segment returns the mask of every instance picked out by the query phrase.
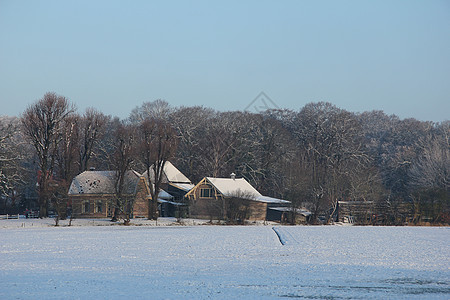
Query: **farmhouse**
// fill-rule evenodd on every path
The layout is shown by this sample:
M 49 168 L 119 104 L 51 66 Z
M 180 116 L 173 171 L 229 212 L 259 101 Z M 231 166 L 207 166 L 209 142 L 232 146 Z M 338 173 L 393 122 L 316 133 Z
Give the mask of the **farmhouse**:
M 205 177 L 192 189 L 185 195 L 189 202 L 189 213 L 191 217 L 199 218 L 220 219 L 231 219 L 235 220 L 239 219 L 258 220 L 266 220 L 268 207 L 281 206 L 286 206 L 291 203 L 288 201 L 274 198 L 261 195 L 260 193 L 243 178 L 236 178 L 234 174 L 231 174 L 231 178 L 221 178 Z
M 171 163 L 167 162 L 164 168 L 161 188 L 158 198 L 158 204 L 159 216 L 166 217 L 188 217 L 214 219 L 224 219 L 237 221 L 250 220 L 268 220 L 281 221 L 288 210 L 289 201 L 283 200 L 262 195 L 243 178 L 236 178 L 234 174 L 229 178 L 222 178 L 204 177 L 195 187 L 188 178 L 183 174 Z M 115 189 L 116 171 L 86 171 L 73 178 L 68 194 L 74 216 L 83 218 L 98 218 L 113 217 L 115 204 Z M 143 174 L 131 170 L 126 173 L 124 198 L 128 199 L 128 208 L 131 212 L 132 217 L 148 217 L 148 200 L 151 199 L 147 171 Z M 150 180 L 153 177 L 150 171 Z
M 114 202 L 116 171 L 85 171 L 74 178 L 69 189 L 69 200 L 72 204 L 72 213 L 78 217 L 111 217 L 114 212 Z M 135 216 L 147 214 L 147 206 L 148 188 L 143 177 L 135 171 L 129 171 L 126 172 L 124 187 L 125 185 L 124 197 L 128 198 L 130 203 L 133 203 L 132 210 Z
M 116 171 L 85 171 L 74 178 L 69 189 L 68 194 L 74 216 L 83 218 L 97 218 L 112 217 L 114 210 L 114 204 Z M 125 174 L 125 189 L 124 196 L 130 204 L 128 208 L 132 210 L 132 217 L 147 217 L 148 211 L 149 188 L 144 177 L 136 171 L 130 170 Z M 173 199 L 171 195 L 161 190 L 158 201 L 169 201 Z

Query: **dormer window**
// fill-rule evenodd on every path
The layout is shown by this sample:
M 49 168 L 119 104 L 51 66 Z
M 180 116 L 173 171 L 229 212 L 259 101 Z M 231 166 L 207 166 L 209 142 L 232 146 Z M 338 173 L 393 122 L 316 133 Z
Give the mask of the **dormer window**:
M 213 194 L 213 189 L 211 188 L 201 188 L 200 191 L 200 197 L 203 198 L 213 198 L 214 192 Z

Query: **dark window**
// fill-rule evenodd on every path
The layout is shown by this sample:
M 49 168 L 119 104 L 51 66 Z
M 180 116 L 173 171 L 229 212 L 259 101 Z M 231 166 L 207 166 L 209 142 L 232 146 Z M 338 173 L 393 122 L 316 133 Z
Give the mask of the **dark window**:
M 98 213 L 102 213 L 102 200 L 97 200 L 96 203 L 95 212 Z
M 213 196 L 213 190 L 210 188 L 202 188 L 200 191 L 200 197 L 203 198 L 212 198 Z
M 90 204 L 89 200 L 87 200 L 83 202 L 83 211 L 81 212 L 85 213 L 89 213 L 90 209 Z

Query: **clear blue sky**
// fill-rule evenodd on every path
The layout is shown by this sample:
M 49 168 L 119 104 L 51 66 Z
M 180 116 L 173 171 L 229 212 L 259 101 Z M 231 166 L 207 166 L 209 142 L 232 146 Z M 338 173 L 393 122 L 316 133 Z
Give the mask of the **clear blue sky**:
M 297 110 L 309 102 L 326 101 L 351 111 L 383 110 L 387 113 L 424 120 L 441 121 L 450 117 L 450 1 L 189 1 L 28 1 L 0 0 L 0 115 L 18 115 L 31 103 L 50 91 L 66 96 L 82 111 L 91 105 L 108 114 L 126 118 L 131 110 L 145 101 L 164 99 L 174 106 L 204 105 L 219 110 L 242 110 L 263 90 L 279 107 Z

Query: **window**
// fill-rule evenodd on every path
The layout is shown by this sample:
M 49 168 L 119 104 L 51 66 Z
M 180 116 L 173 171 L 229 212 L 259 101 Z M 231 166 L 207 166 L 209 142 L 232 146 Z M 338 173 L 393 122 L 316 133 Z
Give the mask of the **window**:
M 200 197 L 203 198 L 212 198 L 214 194 L 213 191 L 213 189 L 209 188 L 203 188 L 201 189 L 200 190 Z
M 82 213 L 89 213 L 90 211 L 90 204 L 89 200 L 85 200 L 82 204 Z
M 114 213 L 114 206 L 115 208 L 114 204 L 113 199 L 111 199 L 107 201 L 106 204 L 107 217 L 112 217 Z
M 102 213 L 102 200 L 97 200 L 96 202 L 95 209 L 95 213 Z

